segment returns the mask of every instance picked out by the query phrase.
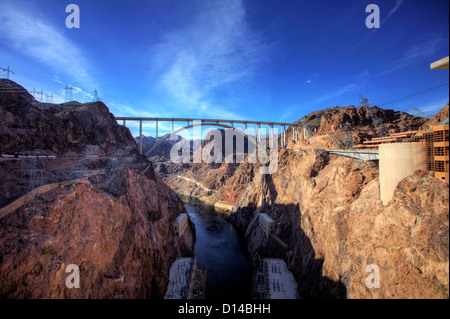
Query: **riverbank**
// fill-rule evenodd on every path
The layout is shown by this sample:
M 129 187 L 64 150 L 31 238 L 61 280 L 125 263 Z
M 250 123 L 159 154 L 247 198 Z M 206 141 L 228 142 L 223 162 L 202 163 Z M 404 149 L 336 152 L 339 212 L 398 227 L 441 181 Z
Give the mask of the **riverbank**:
M 185 204 L 199 205 L 203 205 L 215 210 L 217 212 L 225 218 L 228 218 L 233 210 L 235 206 L 229 203 L 227 203 L 218 201 L 213 203 L 209 202 L 211 201 L 206 201 L 202 198 L 191 196 L 181 193 L 176 193 Z
M 194 248 L 194 256 L 197 260 L 197 264 L 206 267 L 208 273 L 206 287 L 206 299 L 220 299 L 247 300 L 251 299 L 252 285 L 252 269 L 244 240 L 231 223 L 227 220 L 228 214 L 215 209 L 213 205 L 208 204 L 196 198 L 181 195 L 180 199 L 185 203 L 185 207 L 192 221 L 195 225 L 196 233 L 196 242 Z

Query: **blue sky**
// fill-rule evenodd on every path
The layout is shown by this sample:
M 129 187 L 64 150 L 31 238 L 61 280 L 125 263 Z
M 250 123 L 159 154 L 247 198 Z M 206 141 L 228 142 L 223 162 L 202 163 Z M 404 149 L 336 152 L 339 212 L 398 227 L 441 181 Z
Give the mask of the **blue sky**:
M 370 98 L 374 105 L 397 110 L 418 108 L 424 111 L 437 111 L 448 102 L 448 71 L 430 70 L 430 63 L 449 55 L 449 0 L 348 0 L 344 1 L 244 0 L 143 0 L 111 1 L 73 0 L 69 1 L 32 0 L 0 0 L 0 67 L 10 66 L 14 73 L 11 78 L 29 90 L 43 90 L 54 95 L 54 102 L 64 102 L 64 87 L 69 84 L 76 88 L 74 99 L 84 102 L 92 101 L 94 89 L 115 116 L 222 118 L 293 122 L 314 111 L 335 106 L 358 105 L 358 93 Z M 76 3 L 81 10 L 81 26 L 78 30 L 65 28 L 66 5 Z M 372 2 L 380 7 L 381 29 L 367 29 L 365 7 Z M 408 98 L 404 97 L 447 83 L 442 87 Z

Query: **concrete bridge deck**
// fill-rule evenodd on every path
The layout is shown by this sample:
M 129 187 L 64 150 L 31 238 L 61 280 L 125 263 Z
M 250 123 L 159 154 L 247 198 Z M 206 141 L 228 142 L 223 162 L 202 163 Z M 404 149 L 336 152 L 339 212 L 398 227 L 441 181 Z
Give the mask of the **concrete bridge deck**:
M 137 121 L 140 123 L 139 134 L 140 138 L 139 145 L 140 154 L 143 155 L 142 136 L 142 130 L 143 122 L 156 122 L 156 137 L 158 137 L 158 122 L 172 122 L 172 133 L 176 133 L 182 130 L 202 125 L 215 125 L 227 128 L 234 128 L 234 124 L 244 124 L 244 132 L 247 133 L 247 128 L 248 124 L 257 126 L 257 141 L 260 142 L 260 135 L 261 125 L 268 125 L 269 127 L 270 136 L 273 136 L 273 126 L 280 126 L 281 130 L 280 137 L 281 135 L 281 143 L 283 147 L 286 145 L 286 126 L 292 128 L 292 134 L 293 138 L 297 143 L 298 137 L 298 127 L 303 128 L 303 134 L 306 134 L 305 124 L 299 123 L 278 122 L 264 121 L 242 120 L 220 119 L 206 119 L 184 118 L 171 118 L 149 117 L 115 117 L 116 121 L 123 121 L 123 126 L 126 126 L 127 121 Z M 174 129 L 174 122 L 183 122 L 187 124 L 184 128 L 176 131 Z
M 331 154 L 349 157 L 352 158 L 368 161 L 373 160 L 379 160 L 379 154 L 378 150 L 328 150 L 328 153 Z
M 273 126 L 281 126 L 281 147 L 286 148 L 286 126 L 292 128 L 292 138 L 296 143 L 298 139 L 298 128 L 302 128 L 304 136 L 308 135 L 305 131 L 305 124 L 299 123 L 277 122 L 264 121 L 242 120 L 220 119 L 205 119 L 183 118 L 170 118 L 148 117 L 116 117 L 116 121 L 123 121 L 123 125 L 126 126 L 126 121 L 139 121 L 140 125 L 140 140 L 139 145 L 140 153 L 143 154 L 142 143 L 142 123 L 146 121 L 156 122 L 156 137 L 158 137 L 158 122 L 172 122 L 172 133 L 175 133 L 181 130 L 174 131 L 174 122 L 183 122 L 187 124 L 186 128 L 190 128 L 199 125 L 217 125 L 223 127 L 228 127 L 233 128 L 235 124 L 244 124 L 244 132 L 247 132 L 247 124 L 257 125 L 257 142 L 259 142 L 260 132 L 260 125 L 268 125 L 270 128 L 270 135 L 273 136 Z M 325 150 L 332 154 L 363 160 L 379 160 L 378 150 Z M 230 125 L 224 125 L 224 123 L 228 124 Z
M 373 160 L 379 160 L 379 154 L 378 150 L 334 150 L 320 149 L 316 149 L 319 150 L 325 151 L 330 154 L 348 157 L 356 159 L 368 161 Z M 309 149 L 298 149 L 286 148 L 286 150 L 300 152 L 298 151 L 305 152 Z

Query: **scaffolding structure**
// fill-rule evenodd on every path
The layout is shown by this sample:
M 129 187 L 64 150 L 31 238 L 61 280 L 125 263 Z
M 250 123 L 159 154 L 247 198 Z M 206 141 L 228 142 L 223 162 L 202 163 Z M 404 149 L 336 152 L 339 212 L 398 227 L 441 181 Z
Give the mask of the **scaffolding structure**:
M 427 170 L 431 171 L 435 177 L 449 184 L 449 124 L 444 124 L 435 126 L 430 130 L 426 132 L 416 134 L 411 140 L 413 142 L 426 142 L 427 160 Z

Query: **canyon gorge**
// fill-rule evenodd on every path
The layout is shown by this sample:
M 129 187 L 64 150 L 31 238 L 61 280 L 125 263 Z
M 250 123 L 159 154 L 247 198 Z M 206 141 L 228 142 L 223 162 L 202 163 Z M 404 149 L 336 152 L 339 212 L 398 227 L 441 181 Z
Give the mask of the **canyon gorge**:
M 325 150 L 347 147 L 345 126 L 351 126 L 351 144 L 357 144 L 366 139 L 384 134 L 423 129 L 448 116 L 448 105 L 431 121 L 401 112 L 365 106 L 336 107 L 312 113 L 297 122 L 307 124 L 309 131 L 296 142 L 288 129 L 286 148 L 278 150 L 278 170 L 272 174 L 260 174 L 261 163 L 249 163 L 247 153 L 244 163 L 172 163 L 168 154 L 173 144 L 164 141 L 152 154 L 140 155 L 138 146 L 129 129 L 119 124 L 103 102 L 85 103 L 71 102 L 59 105 L 38 102 L 21 86 L 9 80 L 0 80 L 0 142 L 2 154 L 13 154 L 23 156 L 0 161 L 0 203 L 3 210 L 0 216 L 0 298 L 163 298 L 167 286 L 169 269 L 177 257 L 193 256 L 196 237 L 195 224 L 189 219 L 188 230 L 177 239 L 171 223 L 187 209 L 177 194 L 196 198 L 208 204 L 225 203 L 234 208 L 227 218 L 243 238 L 249 256 L 283 259 L 297 282 L 299 298 L 379 299 L 404 298 L 448 298 L 449 280 L 449 186 L 424 170 L 418 170 L 399 183 L 391 200 L 385 206 L 380 199 L 379 167 L 376 161 L 364 161 L 330 154 Z M 66 267 L 70 264 L 78 264 L 82 273 L 80 289 L 65 289 Z M 275 232 L 268 237 L 259 226 L 259 213 L 268 214 L 277 224 Z M 380 273 L 380 288 L 367 288 L 368 265 L 377 265 Z M 21 200 L 31 189 L 51 184 L 56 186 L 35 195 L 34 200 Z M 148 137 L 144 144 L 144 154 L 160 140 Z

